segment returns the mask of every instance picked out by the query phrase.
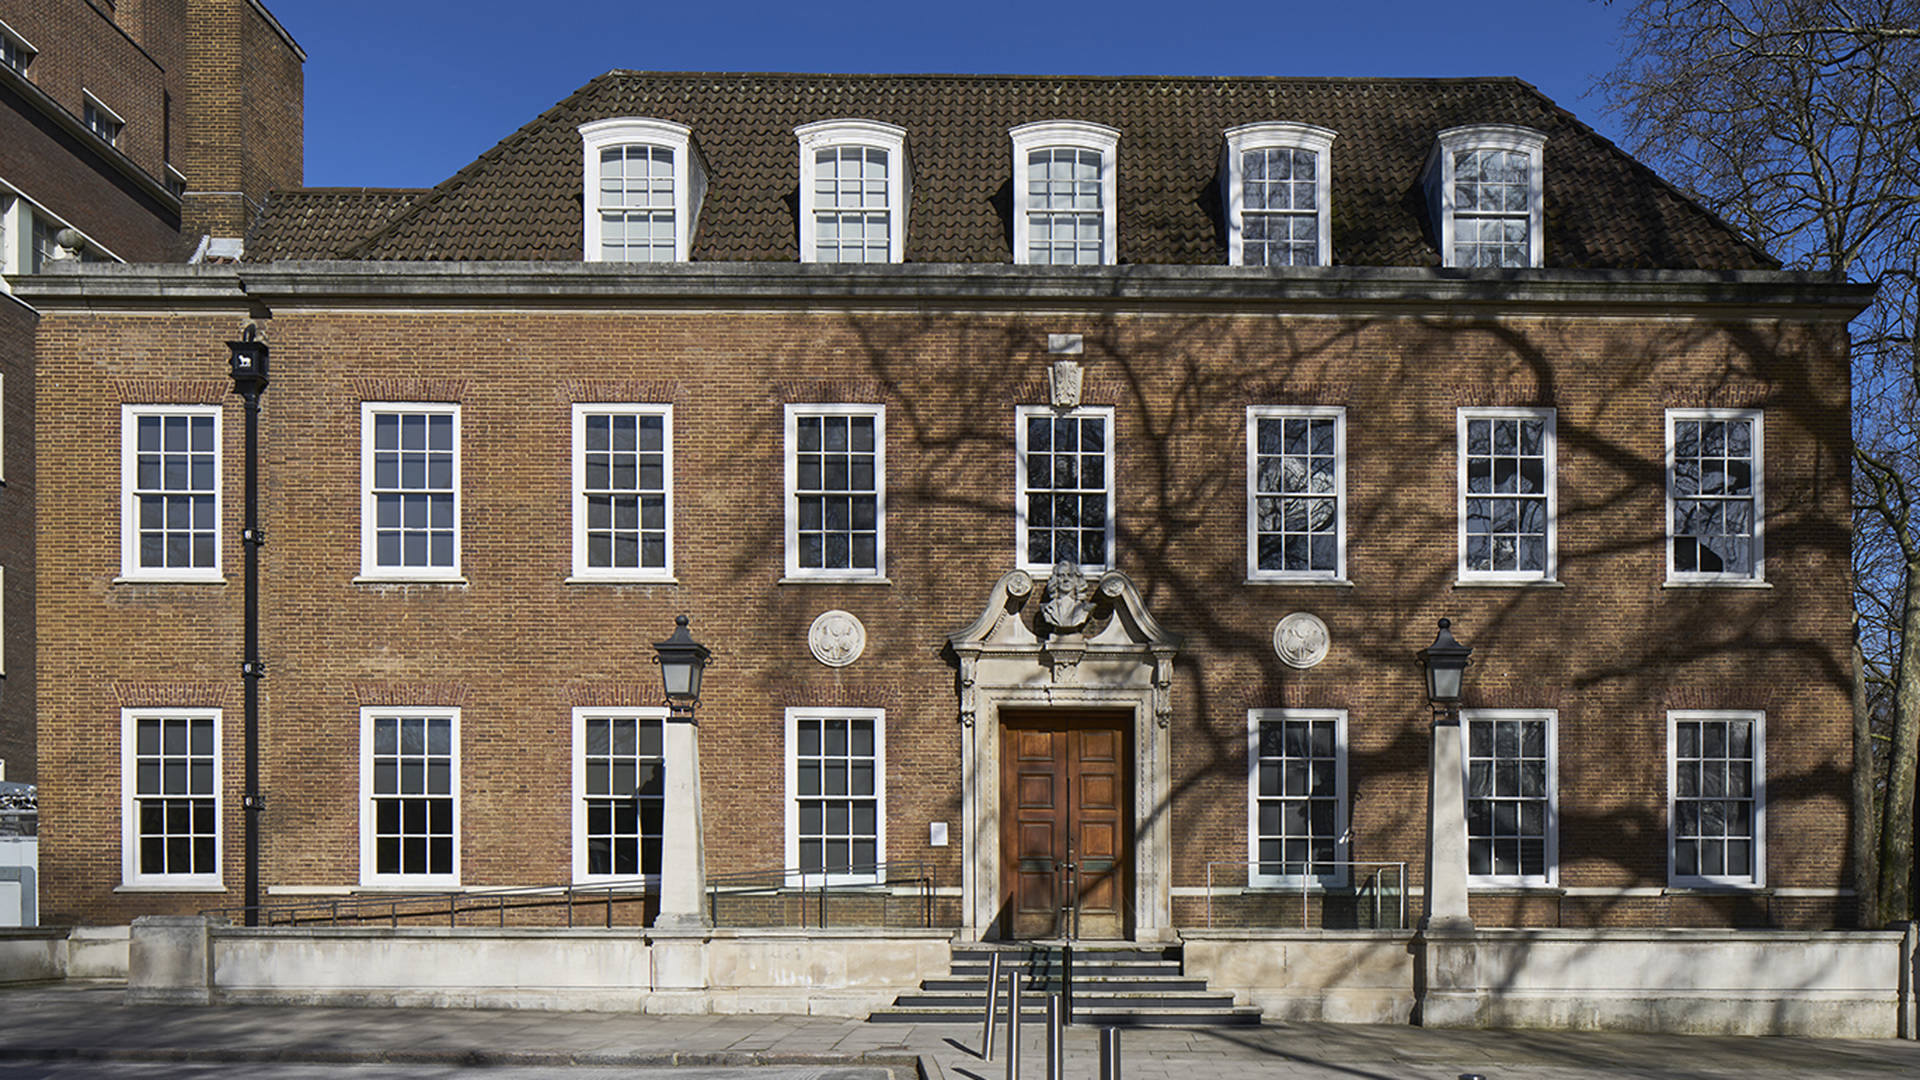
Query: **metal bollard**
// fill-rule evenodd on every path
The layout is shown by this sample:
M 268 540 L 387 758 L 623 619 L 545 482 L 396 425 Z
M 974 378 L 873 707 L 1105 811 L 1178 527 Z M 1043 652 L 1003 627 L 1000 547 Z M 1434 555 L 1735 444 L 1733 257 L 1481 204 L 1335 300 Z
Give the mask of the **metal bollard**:
M 1066 1025 L 1073 1024 L 1073 946 L 1069 943 L 1063 947 L 1062 980 L 1062 1022 Z
M 1001 954 L 996 951 L 991 954 L 990 959 L 981 1055 L 983 1060 L 990 1060 L 994 1052 L 996 1008 L 998 999 L 1001 968 Z
M 1006 1074 L 1007 1080 L 1018 1080 L 1020 1060 L 1021 994 L 1021 973 L 1016 969 L 1009 972 L 1008 988 L 1009 1021 L 1008 1026 L 1009 1035 Z
M 1112 1027 L 1101 1028 L 1099 1047 L 1100 1066 L 1099 1071 L 1100 1080 L 1121 1080 L 1122 1074 L 1120 1029 Z
M 1046 1080 L 1064 1080 L 1064 1015 L 1062 994 L 1056 993 L 1048 996 L 1046 1015 L 1047 1022 L 1046 1055 Z

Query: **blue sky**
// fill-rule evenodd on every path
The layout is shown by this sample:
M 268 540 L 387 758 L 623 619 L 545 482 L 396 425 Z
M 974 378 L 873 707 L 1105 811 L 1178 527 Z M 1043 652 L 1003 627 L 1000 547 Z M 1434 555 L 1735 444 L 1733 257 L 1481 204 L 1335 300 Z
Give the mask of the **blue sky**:
M 315 186 L 428 186 L 436 183 L 597 74 L 615 68 L 666 70 L 1096 74 L 1231 74 L 1415 76 L 1518 75 L 1612 138 L 1619 136 L 1588 89 L 1613 64 L 1619 9 L 1593 0 L 1475 0 L 1469 4 L 1376 0 L 1308 4 L 1227 0 L 1204 3 L 1128 0 L 1078 7 L 1024 3 L 904 4 L 846 0 L 831 6 L 739 0 L 721 6 L 624 0 L 552 0 L 540 5 L 500 0 L 265 0 L 310 56 L 306 68 L 306 183 Z

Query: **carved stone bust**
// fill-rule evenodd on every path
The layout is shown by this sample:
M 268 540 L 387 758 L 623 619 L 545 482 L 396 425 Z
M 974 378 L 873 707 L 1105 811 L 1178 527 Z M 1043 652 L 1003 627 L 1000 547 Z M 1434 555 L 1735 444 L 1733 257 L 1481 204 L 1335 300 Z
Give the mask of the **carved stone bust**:
M 1061 560 L 1055 566 L 1045 588 L 1045 595 L 1040 614 L 1043 626 L 1056 634 L 1071 634 L 1084 630 L 1093 612 L 1092 591 L 1078 566 L 1066 560 Z

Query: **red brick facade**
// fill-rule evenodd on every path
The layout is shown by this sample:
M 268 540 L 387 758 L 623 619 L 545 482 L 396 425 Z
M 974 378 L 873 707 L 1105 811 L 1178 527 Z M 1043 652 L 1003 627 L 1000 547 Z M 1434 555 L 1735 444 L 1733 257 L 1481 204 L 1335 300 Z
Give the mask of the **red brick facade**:
M 1760 301 L 1689 307 L 1678 296 L 1543 312 L 1538 305 L 1379 304 L 1343 312 L 1250 302 L 1241 314 L 1172 303 L 1047 302 L 1043 317 L 1011 294 L 989 302 L 853 302 L 814 292 L 808 310 L 675 311 L 645 301 L 559 300 L 529 312 L 505 288 L 432 314 L 387 308 L 348 288 L 320 302 L 251 297 L 274 366 L 263 409 L 263 880 L 268 889 L 359 884 L 360 704 L 458 705 L 461 883 L 505 887 L 570 877 L 571 707 L 655 698 L 651 647 L 684 611 L 716 655 L 700 712 L 709 872 L 783 866 L 785 710 L 808 705 L 885 709 L 887 858 L 930 860 L 945 887 L 960 882 L 961 730 L 947 636 L 977 618 L 996 579 L 1015 565 L 1015 408 L 1047 404 L 1047 333 L 1084 334 L 1085 402 L 1115 410 L 1116 558 L 1160 621 L 1185 638 L 1172 681 L 1170 817 L 1175 925 L 1201 923 L 1208 863 L 1248 859 L 1247 710 L 1271 705 L 1345 708 L 1354 859 L 1423 862 L 1429 719 L 1413 657 L 1443 615 L 1475 650 L 1468 706 L 1558 709 L 1559 888 L 1474 891 L 1473 916 L 1483 925 L 1839 925 L 1848 920 L 1848 397 L 1843 319 Z M 38 340 L 40 467 L 66 480 L 38 521 L 41 642 L 60 674 L 40 682 L 44 921 L 105 923 L 240 903 L 240 405 L 225 389 L 227 348 L 250 312 L 237 291 L 211 307 L 97 315 L 66 305 L 48 282 Z M 169 702 L 222 708 L 224 895 L 120 892 L 120 709 Z M 570 411 L 575 402 L 628 400 L 673 405 L 673 585 L 571 584 Z M 222 584 L 119 584 L 121 405 L 223 401 Z M 785 583 L 783 406 L 800 401 L 885 405 L 885 584 Z M 1456 408 L 1489 405 L 1557 409 L 1558 581 L 1528 588 L 1456 585 Z M 362 401 L 458 402 L 462 584 L 360 584 Z M 1766 589 L 1666 587 L 1664 409 L 1714 406 L 1764 409 Z M 1269 403 L 1346 406 L 1348 586 L 1247 584 L 1247 407 Z M 1765 710 L 1765 892 L 1667 890 L 1667 710 Z M 808 624 L 837 607 L 865 623 L 867 652 L 849 667 L 827 668 L 807 651 Z M 1327 660 L 1300 672 L 1275 659 L 1274 622 L 1294 610 L 1316 613 L 1332 631 Z M 929 822 L 952 822 L 953 845 L 928 847 Z

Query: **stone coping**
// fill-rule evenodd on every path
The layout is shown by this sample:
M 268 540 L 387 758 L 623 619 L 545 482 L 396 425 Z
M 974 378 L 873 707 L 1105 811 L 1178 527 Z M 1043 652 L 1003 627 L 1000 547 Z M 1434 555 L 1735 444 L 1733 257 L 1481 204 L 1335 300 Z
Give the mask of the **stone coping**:
M 1688 942 L 1717 943 L 1748 941 L 1759 943 L 1798 942 L 1843 943 L 1850 941 L 1869 943 L 1898 943 L 1904 938 L 1903 932 L 1895 930 L 1806 930 L 1644 927 L 1556 928 L 1475 927 L 1470 932 L 1475 938 L 1488 941 L 1550 941 L 1583 942 L 1647 940 L 1679 944 Z M 1313 941 L 1414 939 L 1423 932 L 1417 929 L 1395 930 L 1343 930 L 1268 928 L 1216 928 L 1179 931 L 1181 939 L 1189 941 Z
M 1782 314 L 1845 321 L 1871 302 L 1874 285 L 1838 282 L 1803 272 L 1532 269 L 1482 272 L 1435 268 L 1330 267 L 1277 270 L 1222 266 L 1045 267 L 1024 265 L 911 263 L 874 265 L 727 262 L 644 265 L 560 262 L 444 262 L 298 261 L 213 266 L 174 264 L 85 264 L 64 260 L 14 282 L 15 292 L 41 311 L 97 307 L 265 304 L 271 307 L 425 305 L 456 308 L 484 301 L 520 308 L 577 307 L 595 302 L 650 303 L 682 308 L 855 306 L 863 310 L 924 310 L 929 303 L 966 309 L 1054 302 L 1066 310 L 1155 308 L 1338 312 L 1374 307 L 1531 312 L 1587 308 Z
M 13 940 L 67 940 L 71 932 L 71 928 L 47 926 L 48 927 L 0 927 L 0 941 Z
M 549 927 L 527 926 L 485 927 L 406 926 L 310 927 L 252 927 L 208 921 L 210 933 L 223 938 L 254 937 L 267 938 L 286 937 L 351 938 L 371 936 L 462 939 L 524 938 L 529 939 L 640 939 L 646 943 L 688 943 L 778 941 L 951 941 L 955 931 L 947 928 L 718 928 L 674 930 L 639 927 Z M 164 916 L 140 919 L 163 925 L 181 925 L 195 923 L 198 917 Z

